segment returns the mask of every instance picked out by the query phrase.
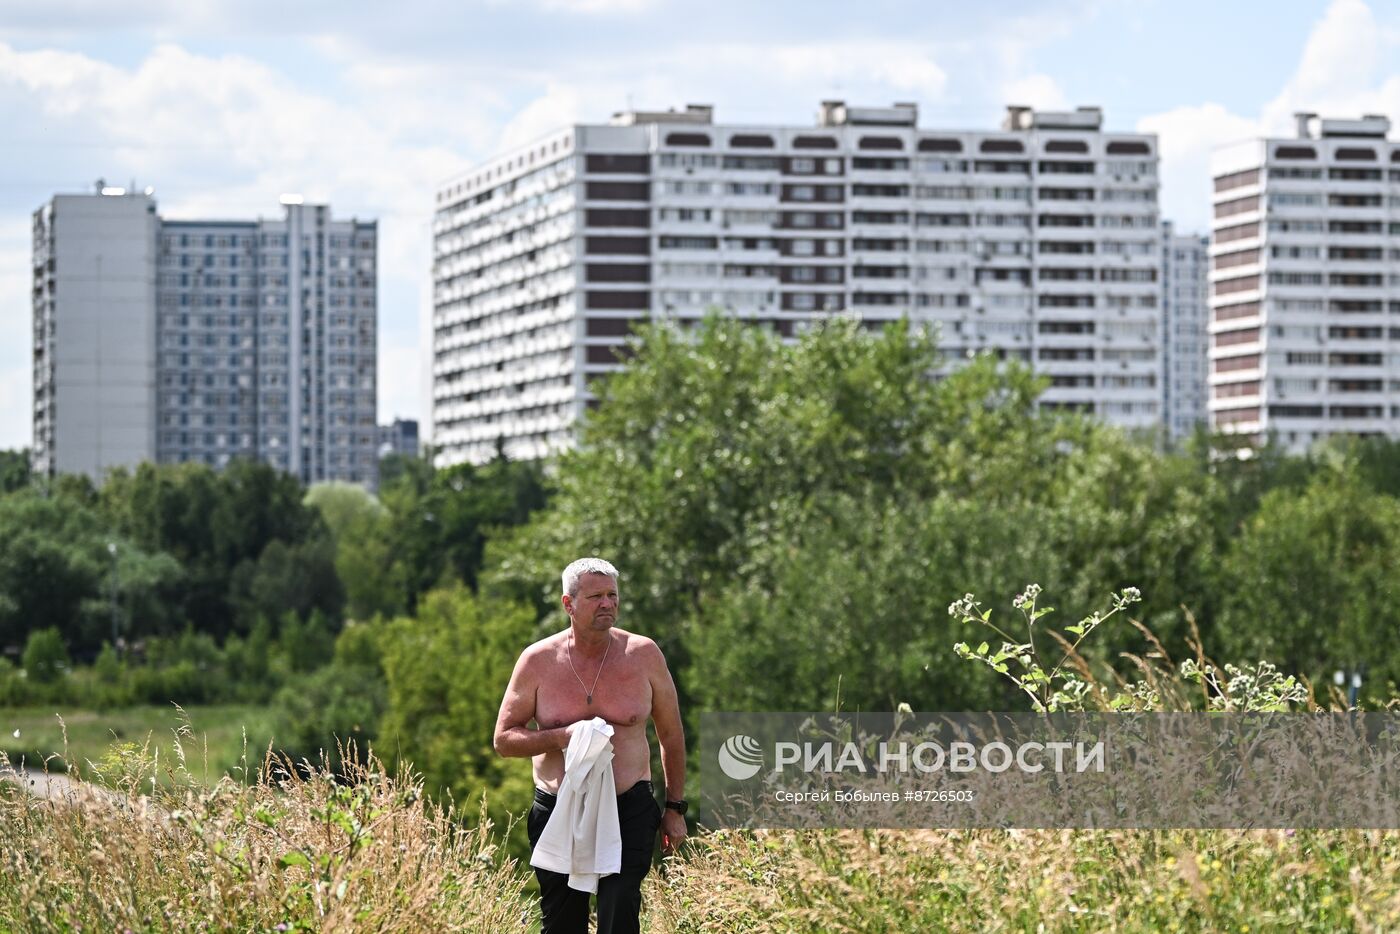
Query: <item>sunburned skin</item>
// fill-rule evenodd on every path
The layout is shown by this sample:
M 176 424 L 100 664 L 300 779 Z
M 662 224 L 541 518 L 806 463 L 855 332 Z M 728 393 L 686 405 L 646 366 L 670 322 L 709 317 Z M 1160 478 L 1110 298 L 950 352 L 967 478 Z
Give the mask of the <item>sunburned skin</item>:
M 651 779 L 651 752 L 646 725 L 652 709 L 653 692 L 650 677 L 658 651 L 650 639 L 614 627 L 601 674 L 597 660 L 585 660 L 575 653 L 572 661 L 579 678 L 569 668 L 569 634 L 566 630 L 530 647 L 532 654 L 537 653 L 551 675 L 538 681 L 535 690 L 535 719 L 540 729 L 551 729 L 602 716 L 614 729 L 612 766 L 617 793 L 623 792 L 641 780 Z M 557 793 L 564 774 L 564 750 L 551 750 L 532 758 L 536 786 L 550 793 Z M 585 685 L 592 686 L 596 675 L 598 679 L 592 704 L 587 704 Z

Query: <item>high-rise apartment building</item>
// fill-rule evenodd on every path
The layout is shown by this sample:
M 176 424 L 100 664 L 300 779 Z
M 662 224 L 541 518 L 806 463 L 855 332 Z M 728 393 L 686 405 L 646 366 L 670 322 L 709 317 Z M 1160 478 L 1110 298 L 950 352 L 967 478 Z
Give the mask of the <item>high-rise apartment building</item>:
M 203 462 L 219 468 L 237 457 L 263 460 L 306 481 L 339 480 L 373 486 L 377 480 L 376 371 L 376 223 L 332 220 L 328 208 L 284 197 L 284 216 L 279 220 L 231 221 L 163 220 L 150 194 L 106 188 L 94 194 L 56 196 L 34 214 L 34 464 L 44 474 L 83 472 L 98 479 L 110 468 L 148 460 L 162 463 Z
M 570 444 L 573 426 L 593 398 L 588 384 L 619 367 L 618 350 L 638 320 L 693 321 L 713 308 L 789 336 L 834 313 L 855 314 L 871 326 L 905 317 L 938 324 L 950 362 L 982 350 L 1029 363 L 1052 380 L 1043 405 L 1090 412 L 1124 426 L 1153 427 L 1161 420 L 1160 355 L 1161 242 L 1156 141 L 1153 135 L 1104 132 L 1098 108 L 1059 113 L 1012 107 L 1001 130 L 920 129 L 914 104 L 869 109 L 827 101 L 815 126 L 730 126 L 715 124 L 711 107 L 691 105 L 683 112 L 625 112 L 608 125 L 573 125 L 448 182 L 437 194 L 434 230 L 434 344 L 433 439 L 441 463 L 489 460 L 501 439 L 510 457 L 540 457 Z
M 379 426 L 378 433 L 379 444 L 378 449 L 381 458 L 390 455 L 397 455 L 415 458 L 419 456 L 419 425 L 417 420 L 397 418 L 391 423 Z
M 1211 283 L 1211 418 L 1214 426 L 1256 445 L 1272 434 L 1287 448 L 1298 452 L 1331 435 L 1400 435 L 1400 146 L 1386 139 L 1391 122 L 1381 115 L 1346 121 L 1299 113 L 1297 137 L 1249 141 L 1216 152 L 1212 164 L 1215 188 Z
M 1208 301 L 1208 259 L 1209 237 L 1192 234 L 1180 235 L 1175 233 L 1171 222 L 1163 222 L 1162 305 L 1162 331 L 1161 344 L 1163 359 L 1162 399 L 1163 422 L 1169 437 L 1175 439 L 1186 437 L 1207 423 L 1208 332 L 1210 317 Z

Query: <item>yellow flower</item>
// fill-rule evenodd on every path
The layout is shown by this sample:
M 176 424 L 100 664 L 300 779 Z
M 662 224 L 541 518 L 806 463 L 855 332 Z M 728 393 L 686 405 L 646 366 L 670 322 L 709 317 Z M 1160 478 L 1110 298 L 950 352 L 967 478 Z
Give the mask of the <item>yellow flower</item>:
M 1216 870 L 1221 869 L 1223 864 L 1219 859 L 1215 859 L 1210 863 L 1211 869 Z

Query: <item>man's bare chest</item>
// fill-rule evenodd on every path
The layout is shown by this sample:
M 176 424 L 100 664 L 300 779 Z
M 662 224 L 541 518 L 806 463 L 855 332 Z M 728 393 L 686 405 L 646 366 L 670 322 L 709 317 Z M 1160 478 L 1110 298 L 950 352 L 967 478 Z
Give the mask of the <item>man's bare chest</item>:
M 609 660 L 603 668 L 593 693 L 592 703 L 588 703 L 586 686 L 592 686 L 591 676 L 582 684 L 566 662 L 552 667 L 537 689 L 536 706 L 536 719 L 541 728 L 548 729 L 599 716 L 618 727 L 644 725 L 650 713 L 652 698 L 650 682 L 641 665 L 629 659 Z M 597 669 L 590 669 L 590 675 Z

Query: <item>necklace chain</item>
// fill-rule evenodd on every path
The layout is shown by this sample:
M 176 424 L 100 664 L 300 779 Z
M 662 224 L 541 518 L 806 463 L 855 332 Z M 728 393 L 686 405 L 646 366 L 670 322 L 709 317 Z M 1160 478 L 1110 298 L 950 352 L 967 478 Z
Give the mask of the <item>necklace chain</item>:
M 570 634 L 570 642 L 568 652 L 568 658 L 571 670 L 586 694 L 586 703 L 591 705 L 596 687 L 611 647 L 611 638 L 609 634 L 608 644 L 591 689 L 586 687 L 573 664 L 572 657 L 573 632 L 571 627 Z

